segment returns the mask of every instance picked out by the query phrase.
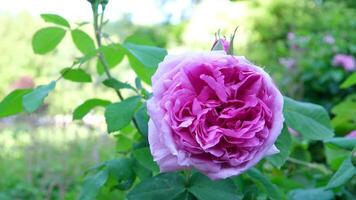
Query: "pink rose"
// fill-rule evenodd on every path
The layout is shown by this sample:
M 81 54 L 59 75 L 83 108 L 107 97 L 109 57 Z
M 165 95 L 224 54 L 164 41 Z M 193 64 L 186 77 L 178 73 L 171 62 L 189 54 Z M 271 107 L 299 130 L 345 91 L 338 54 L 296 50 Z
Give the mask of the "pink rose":
M 336 66 L 341 66 L 347 71 L 352 71 L 356 69 L 356 65 L 354 57 L 351 55 L 340 54 L 336 54 L 333 59 L 332 62 L 333 65 Z
M 149 141 L 151 153 L 163 172 L 189 168 L 193 167 L 205 174 L 212 179 L 218 179 L 240 174 L 253 166 L 264 157 L 279 152 L 274 143 L 281 131 L 284 119 L 282 113 L 283 97 L 268 74 L 262 69 L 254 65 L 242 57 L 227 55 L 221 51 L 215 51 L 207 53 L 192 53 L 180 55 L 168 55 L 160 65 L 152 78 L 153 96 L 148 101 L 148 112 L 150 116 L 149 127 Z

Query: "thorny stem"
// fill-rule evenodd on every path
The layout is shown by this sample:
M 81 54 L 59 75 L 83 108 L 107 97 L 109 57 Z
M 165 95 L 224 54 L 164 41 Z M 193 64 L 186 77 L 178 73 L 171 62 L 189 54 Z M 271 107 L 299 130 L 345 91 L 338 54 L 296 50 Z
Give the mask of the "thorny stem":
M 96 42 L 99 49 L 102 47 L 101 37 L 102 35 L 103 20 L 104 16 L 105 7 L 102 7 L 102 11 L 101 13 L 100 20 L 99 22 L 98 5 L 97 3 L 92 3 L 93 21 Z M 104 69 L 104 71 L 108 78 L 111 79 L 112 77 L 111 73 L 110 72 L 109 66 L 106 59 L 102 52 L 98 52 L 98 57 Z M 121 101 L 124 100 L 124 99 L 120 91 L 121 90 L 115 89 L 115 91 Z M 134 124 L 134 125 L 139 132 L 138 124 L 134 116 L 132 120 Z
M 293 163 L 297 164 L 302 165 L 309 168 L 316 169 L 324 173 L 325 174 L 331 174 L 332 172 L 324 166 L 322 165 L 320 165 L 316 163 L 311 163 L 300 160 L 293 158 L 290 157 L 286 160 L 288 161 L 292 163 Z

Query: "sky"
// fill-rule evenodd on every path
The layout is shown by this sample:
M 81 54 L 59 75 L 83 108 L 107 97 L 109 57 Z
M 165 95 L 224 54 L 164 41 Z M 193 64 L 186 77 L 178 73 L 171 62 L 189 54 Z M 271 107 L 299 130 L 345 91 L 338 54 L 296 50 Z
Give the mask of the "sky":
M 171 1 L 164 7 L 162 9 L 156 0 L 110 0 L 106 10 L 106 17 L 111 20 L 117 19 L 125 13 L 130 13 L 132 16 L 133 23 L 145 25 L 153 24 L 162 22 L 165 18 L 165 16 L 162 10 L 172 13 L 173 17 L 173 21 L 178 18 L 182 10 L 189 6 L 191 0 L 183 0 Z M 71 20 L 87 20 L 91 19 L 91 11 L 90 4 L 85 0 L 0 0 L 0 13 L 5 13 L 16 14 L 25 11 L 35 16 L 38 16 L 43 13 L 52 13 L 61 15 Z

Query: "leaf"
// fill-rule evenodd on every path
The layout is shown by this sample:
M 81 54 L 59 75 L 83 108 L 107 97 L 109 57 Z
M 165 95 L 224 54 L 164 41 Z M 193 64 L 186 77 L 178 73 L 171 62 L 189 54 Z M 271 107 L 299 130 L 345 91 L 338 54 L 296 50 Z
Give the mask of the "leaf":
M 140 183 L 128 193 L 127 199 L 130 200 L 158 200 L 156 199 L 173 200 L 177 196 L 184 192 L 185 190 L 184 186 L 185 182 L 184 177 L 178 173 L 165 173 L 145 180 Z
M 64 26 L 70 28 L 70 24 L 69 23 L 66 19 L 59 15 L 55 14 L 41 14 L 41 16 L 45 22 L 53 23 L 57 25 Z
M 90 54 L 95 51 L 96 48 L 93 39 L 85 32 L 79 29 L 74 29 L 76 30 L 72 30 L 71 33 L 72 39 L 75 45 L 78 49 L 81 52 L 85 55 L 86 55 Z
M 356 72 L 355 72 L 349 76 L 341 85 L 340 88 L 341 88 L 345 89 L 350 87 L 356 84 Z
M 32 91 L 32 89 L 18 89 L 13 91 L 4 98 L 0 103 L 0 118 L 1 118 L 17 114 L 23 111 L 22 102 L 22 97 Z
M 344 160 L 352 153 L 344 149 L 338 147 L 334 145 L 329 143 L 325 143 L 325 154 L 327 163 L 330 167 L 331 169 L 336 171 L 341 165 Z
M 129 84 L 128 83 L 124 83 L 118 80 L 113 78 L 111 78 L 104 80 L 103 83 L 105 86 L 118 90 L 123 89 L 125 88 L 126 89 L 132 89 L 130 90 L 136 91 L 134 87 L 133 87 Z
M 61 42 L 65 35 L 66 31 L 65 29 L 58 27 L 49 27 L 38 30 L 33 37 L 32 42 L 32 46 L 34 53 L 39 54 L 45 54 L 51 51 L 56 48 L 57 45 Z
M 192 194 L 188 191 L 185 191 L 175 196 L 176 197 L 172 200 L 197 200 L 197 198 Z
M 276 146 L 280 151 L 280 152 L 271 156 L 267 157 L 267 159 L 270 163 L 278 168 L 279 168 L 284 164 L 291 152 L 291 146 L 292 142 L 290 134 L 288 131 L 288 128 L 286 124 L 284 124 L 282 131 L 282 132 L 277 139 L 275 144 Z
M 288 195 L 290 200 L 317 200 L 331 200 L 335 197 L 334 196 L 333 192 L 329 191 L 323 191 L 325 190 L 318 188 L 320 189 L 299 189 L 291 191 Z
M 116 131 L 117 131 L 123 128 L 128 124 L 129 124 L 132 119 L 136 109 L 140 100 L 140 97 L 136 96 L 134 96 L 117 103 L 111 104 L 106 107 L 105 114 L 105 119 L 107 124 L 107 128 L 109 133 Z
M 80 120 L 86 115 L 95 107 L 100 106 L 104 107 L 110 104 L 111 102 L 106 100 L 100 99 L 90 99 L 88 100 L 87 100 L 76 108 L 75 109 L 73 113 L 73 120 Z
M 195 173 L 192 177 L 190 183 L 189 182 L 190 187 L 188 189 L 197 199 L 202 200 L 228 200 L 237 199 L 235 200 L 241 199 L 233 182 L 229 179 L 224 179 L 216 181 L 212 181 L 207 177 L 199 173 Z
M 76 82 L 83 82 L 81 83 L 87 82 L 91 82 L 92 80 L 91 76 L 87 72 L 82 69 L 78 68 L 78 69 L 65 68 L 61 70 L 61 75 L 62 75 L 64 79 Z
M 352 150 L 356 145 L 356 138 L 339 137 L 335 137 L 335 138 L 328 139 L 323 142 L 328 143 L 329 143 L 341 148 L 347 149 L 348 150 Z
M 356 106 L 356 95 L 352 93 L 352 95 L 347 96 L 343 101 L 333 107 L 331 111 L 335 116 L 332 120 L 332 124 L 334 128 L 335 128 L 337 132 L 344 132 L 342 133 L 348 132 L 354 130 L 356 130 L 356 116 L 355 112 Z
M 133 141 L 129 138 L 122 134 L 120 134 L 115 136 L 116 138 L 117 143 L 116 146 L 116 150 L 119 152 L 129 152 L 127 151 L 131 150 L 133 143 Z
M 334 134 L 331 125 L 330 119 L 326 110 L 321 106 L 309 103 L 299 102 L 286 97 L 284 99 L 284 108 L 283 112 L 286 120 L 287 125 L 298 132 L 302 134 L 305 138 L 313 140 L 321 140 L 331 138 Z
M 270 182 L 268 178 L 263 175 L 259 170 L 255 168 L 251 168 L 251 169 L 246 172 L 246 173 L 262 190 L 272 199 L 282 199 L 282 195 L 280 190 L 274 184 Z
M 56 85 L 56 81 L 53 81 L 47 85 L 38 86 L 37 88 L 36 88 L 31 92 L 23 96 L 22 103 L 23 107 L 26 111 L 31 113 L 32 112 L 36 111 L 43 103 L 44 99 L 48 96 L 49 92 L 50 92 L 54 89 Z
M 330 189 L 338 187 L 344 184 L 353 177 L 356 173 L 356 169 L 353 165 L 351 161 L 351 156 L 348 156 L 343 162 L 339 168 L 336 172 L 332 177 L 326 187 L 328 189 Z
M 138 76 L 145 82 L 149 84 L 151 83 L 151 77 L 156 70 L 158 66 L 158 65 L 164 58 L 167 54 L 167 50 L 157 47 L 142 45 L 138 45 L 130 43 L 124 43 L 123 46 L 127 51 L 127 55 L 131 66 Z
M 81 200 L 94 200 L 98 194 L 100 190 L 104 185 L 107 181 L 109 176 L 109 171 L 107 170 L 101 170 L 96 174 L 91 176 L 87 176 L 85 180 L 84 181 L 83 186 L 82 188 L 78 199 Z
M 146 138 L 148 137 L 148 123 L 149 117 L 147 113 L 147 108 L 146 103 L 145 103 L 141 105 L 141 106 L 137 111 L 134 116 L 136 120 L 138 127 L 139 133 Z
M 110 69 L 114 68 L 116 66 L 123 60 L 125 53 L 124 49 L 122 48 L 120 44 L 112 44 L 107 46 L 103 46 L 98 50 L 102 53 L 105 58 Z M 100 75 L 104 73 L 104 68 L 102 64 L 98 58 L 96 67 L 98 72 Z
M 157 165 L 154 161 L 152 156 L 148 147 L 144 147 L 146 148 L 142 148 L 134 150 L 133 153 L 134 158 L 142 165 L 146 168 L 150 170 L 155 173 L 159 172 L 159 169 Z
M 134 181 L 135 176 L 133 171 L 132 168 L 131 160 L 130 160 L 126 158 L 121 158 L 112 160 L 106 162 L 107 169 L 109 172 L 110 176 L 115 177 L 113 178 L 117 181 L 116 188 L 121 190 L 125 190 L 129 189 L 132 185 Z

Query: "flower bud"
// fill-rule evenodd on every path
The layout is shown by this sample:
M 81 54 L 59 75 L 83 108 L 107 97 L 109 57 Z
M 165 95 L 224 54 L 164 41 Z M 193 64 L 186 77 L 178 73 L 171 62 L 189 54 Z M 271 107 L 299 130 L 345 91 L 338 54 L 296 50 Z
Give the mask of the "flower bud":
M 212 50 L 215 51 L 222 50 L 228 53 L 230 48 L 230 45 L 228 41 L 224 38 L 225 39 L 217 39 L 214 43 L 212 47 Z

